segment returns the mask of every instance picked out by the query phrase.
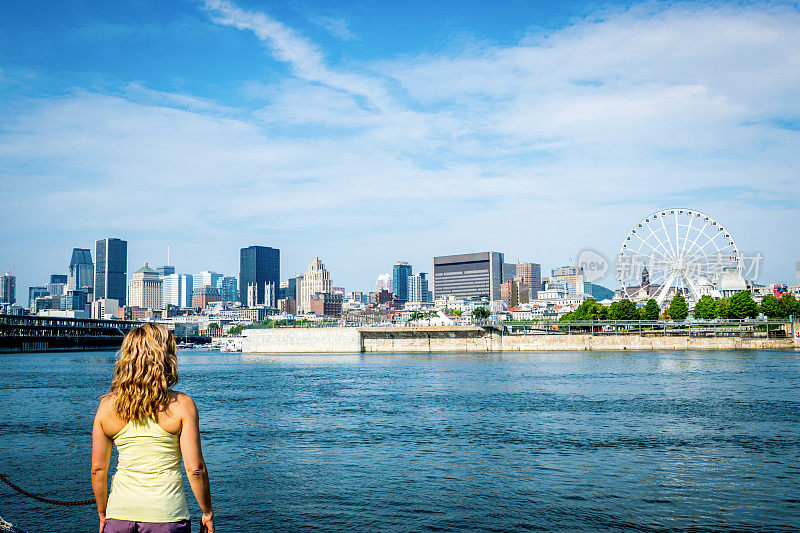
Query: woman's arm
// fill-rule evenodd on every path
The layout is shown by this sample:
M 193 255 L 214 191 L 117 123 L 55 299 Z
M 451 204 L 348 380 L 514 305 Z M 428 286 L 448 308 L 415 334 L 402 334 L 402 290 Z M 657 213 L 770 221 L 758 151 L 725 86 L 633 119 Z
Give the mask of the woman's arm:
M 203 513 L 201 524 L 210 533 L 214 533 L 213 514 L 210 491 L 210 482 L 207 469 L 202 454 L 199 427 L 199 418 L 196 406 L 193 400 L 185 395 L 181 395 L 180 403 L 182 407 L 182 427 L 180 435 L 180 446 L 184 464 L 192 490 Z
M 99 407 L 94 420 L 92 435 L 92 461 L 91 472 L 92 486 L 96 501 L 100 520 L 100 530 L 102 533 L 105 518 L 108 493 L 108 471 L 113 442 L 105 433 L 102 426 L 101 413 L 104 407 L 105 399 Z

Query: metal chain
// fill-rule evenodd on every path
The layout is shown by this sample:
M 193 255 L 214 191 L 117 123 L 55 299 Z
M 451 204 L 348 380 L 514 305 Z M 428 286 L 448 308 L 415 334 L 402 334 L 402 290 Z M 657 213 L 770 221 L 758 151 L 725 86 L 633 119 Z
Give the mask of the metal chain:
M 83 506 L 92 504 L 96 502 L 95 498 L 85 500 L 71 501 L 64 501 L 54 500 L 35 495 L 10 482 L 5 475 L 0 474 L 0 480 L 1 480 L 10 487 L 20 493 L 37 501 L 53 505 L 72 507 L 75 506 Z

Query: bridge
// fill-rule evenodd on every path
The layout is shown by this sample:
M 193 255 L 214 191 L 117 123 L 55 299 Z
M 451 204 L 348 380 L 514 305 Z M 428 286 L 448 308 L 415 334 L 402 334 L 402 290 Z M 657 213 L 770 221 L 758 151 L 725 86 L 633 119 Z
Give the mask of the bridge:
M 135 321 L 29 316 L 5 315 L 0 314 L 0 353 L 66 351 L 105 350 L 117 350 L 120 346 L 126 333 L 141 323 Z

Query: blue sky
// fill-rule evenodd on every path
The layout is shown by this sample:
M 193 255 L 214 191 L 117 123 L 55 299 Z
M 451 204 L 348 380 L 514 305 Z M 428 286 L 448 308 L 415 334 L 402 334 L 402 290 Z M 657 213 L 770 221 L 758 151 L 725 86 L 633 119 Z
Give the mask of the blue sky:
M 504 251 L 508 260 L 533 260 L 548 268 L 567 263 L 588 246 L 612 258 L 631 227 L 652 210 L 680 206 L 706 211 L 727 226 L 742 252 L 763 254 L 760 282 L 791 281 L 800 249 L 794 234 L 800 210 L 800 10 L 790 3 L 448 2 L 280 2 L 189 0 L 172 2 L 28 2 L 5 9 L 0 25 L 0 263 L 17 273 L 20 300 L 26 287 L 65 270 L 72 246 L 92 247 L 95 239 L 111 235 L 129 240 L 129 269 L 165 263 L 168 244 L 177 270 L 238 273 L 238 248 L 262 243 L 282 249 L 282 278 L 303 270 L 314 255 L 323 258 L 337 285 L 366 290 L 397 260 L 411 261 L 417 271 L 429 271 L 433 255 L 488 250 Z

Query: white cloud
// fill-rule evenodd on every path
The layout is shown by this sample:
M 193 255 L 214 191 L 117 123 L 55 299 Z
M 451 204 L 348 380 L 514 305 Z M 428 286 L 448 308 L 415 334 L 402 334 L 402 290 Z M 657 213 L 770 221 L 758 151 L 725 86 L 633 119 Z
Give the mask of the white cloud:
M 264 13 L 248 12 L 222 0 L 207 0 L 214 22 L 254 33 L 295 75 L 271 86 L 254 79 L 242 91 L 259 109 L 236 109 L 191 95 L 151 91 L 144 82 L 130 83 L 114 96 L 83 90 L 58 98 L 31 101 L 4 120 L 0 132 L 0 190 L 8 199 L 0 220 L 6 226 L 22 216 L 33 231 L 57 227 L 76 234 L 127 233 L 130 239 L 159 245 L 180 239 L 189 271 L 207 267 L 235 273 L 237 247 L 259 241 L 281 247 L 289 271 L 302 268 L 312 256 L 320 254 L 345 286 L 367 288 L 384 265 L 405 257 L 427 269 L 432 254 L 500 248 L 512 259 L 533 259 L 554 267 L 588 245 L 612 255 L 631 224 L 665 202 L 680 201 L 713 214 L 732 231 L 743 250 L 760 249 L 768 259 L 766 276 L 781 277 L 798 251 L 762 236 L 796 223 L 800 190 L 800 141 L 798 131 L 776 125 L 776 120 L 795 121 L 800 117 L 800 18 L 796 11 L 747 7 L 636 9 L 583 21 L 561 30 L 532 34 L 513 46 L 486 45 L 460 53 L 396 58 L 333 69 L 315 44 Z
M 252 31 L 258 39 L 268 44 L 277 59 L 290 64 L 296 75 L 308 81 L 317 82 L 366 98 L 374 106 L 382 108 L 388 104 L 388 97 L 379 83 L 369 78 L 355 74 L 332 70 L 325 65 L 322 54 L 318 47 L 293 30 L 263 13 L 245 11 L 225 0 L 206 0 L 206 6 L 216 23 L 235 27 L 239 29 Z
M 333 36 L 346 41 L 350 41 L 358 39 L 357 35 L 350 30 L 347 23 L 343 18 L 327 16 L 318 16 L 314 17 L 311 17 L 311 21 L 315 24 L 327 30 Z

